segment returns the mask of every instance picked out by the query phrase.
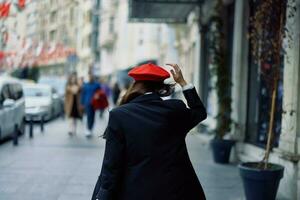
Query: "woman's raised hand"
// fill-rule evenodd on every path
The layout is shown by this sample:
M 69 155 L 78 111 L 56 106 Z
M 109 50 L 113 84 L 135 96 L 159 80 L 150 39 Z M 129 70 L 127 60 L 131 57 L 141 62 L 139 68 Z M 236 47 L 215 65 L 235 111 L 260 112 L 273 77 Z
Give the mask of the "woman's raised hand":
M 171 73 L 176 83 L 177 83 L 182 87 L 186 85 L 187 85 L 187 83 L 184 78 L 181 71 L 180 67 L 176 64 L 165 64 L 172 67 L 173 69 L 172 68 Z

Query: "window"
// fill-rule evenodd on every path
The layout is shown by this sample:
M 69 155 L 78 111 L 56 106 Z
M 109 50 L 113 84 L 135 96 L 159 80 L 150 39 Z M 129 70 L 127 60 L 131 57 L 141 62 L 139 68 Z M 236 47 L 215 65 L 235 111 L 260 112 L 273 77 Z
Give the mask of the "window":
M 114 16 L 110 16 L 109 21 L 109 33 L 113 33 L 114 31 Z
M 42 41 L 46 41 L 46 35 L 45 31 L 42 31 L 40 35 L 41 35 L 41 39 Z
M 2 88 L 1 95 L 0 93 L 1 99 L 0 97 L 1 101 L 0 104 L 2 105 L 5 100 L 10 98 L 10 94 L 8 85 L 4 85 Z
M 266 79 L 266 75 L 269 76 L 270 72 L 268 69 L 270 65 L 274 64 L 274 60 L 270 59 L 269 63 L 263 63 L 257 64 L 254 59 L 251 53 L 251 43 L 249 43 L 248 66 L 248 97 L 247 110 L 246 133 L 246 141 L 255 145 L 262 147 L 266 145 L 267 141 L 267 135 L 269 127 L 270 112 L 272 93 L 268 79 Z M 281 78 L 278 84 L 277 91 L 277 95 L 275 103 L 275 115 L 273 127 L 274 137 L 274 147 L 278 146 L 279 139 L 281 131 L 281 116 L 282 110 L 283 88 L 283 83 Z M 250 16 L 253 16 L 256 8 L 259 4 L 259 1 L 252 0 L 250 6 Z M 282 55 L 280 69 L 280 77 L 283 77 L 284 65 L 284 60 Z M 265 32 L 269 31 L 266 27 Z M 264 73 L 260 73 L 263 69 Z
M 53 6 L 53 4 L 57 4 L 57 0 L 51 0 L 50 2 Z
M 50 18 L 50 22 L 52 23 L 56 22 L 57 15 L 57 11 L 53 11 L 52 13 L 51 11 Z
M 90 47 L 92 44 L 92 34 L 89 34 L 88 39 L 87 47 Z
M 9 91 L 11 95 L 11 97 L 10 98 L 14 100 L 17 100 L 23 97 L 23 92 L 22 88 L 20 84 L 9 84 Z
M 54 88 L 52 88 L 51 91 L 52 95 L 58 95 L 58 93 L 56 89 Z
M 69 14 L 70 20 L 70 24 L 73 25 L 74 21 L 74 10 L 72 7 L 69 12 L 70 12 L 70 16 Z
M 52 30 L 50 33 L 50 40 L 52 41 L 56 40 L 57 35 L 57 31 L 56 30 Z
M 0 108 L 1 110 L 4 100 L 3 96 L 0 94 Z
M 89 11 L 86 15 L 86 22 L 89 22 L 87 23 L 92 22 L 93 15 L 92 11 Z
M 51 96 L 51 90 L 46 88 L 32 87 L 25 87 L 24 90 L 24 96 L 27 97 L 46 97 Z

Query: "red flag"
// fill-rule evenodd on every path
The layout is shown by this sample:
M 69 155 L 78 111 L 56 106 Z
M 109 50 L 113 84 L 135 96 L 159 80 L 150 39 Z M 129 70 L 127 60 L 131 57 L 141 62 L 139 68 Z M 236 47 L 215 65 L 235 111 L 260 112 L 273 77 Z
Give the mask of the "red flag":
M 5 53 L 2 51 L 0 51 L 0 60 L 4 58 L 5 57 Z
M 18 5 L 20 9 L 24 9 L 25 7 L 26 0 L 18 0 Z
M 9 16 L 10 8 L 11 3 L 7 3 L 5 2 L 1 4 L 0 5 L 0 18 L 4 17 L 8 17 Z

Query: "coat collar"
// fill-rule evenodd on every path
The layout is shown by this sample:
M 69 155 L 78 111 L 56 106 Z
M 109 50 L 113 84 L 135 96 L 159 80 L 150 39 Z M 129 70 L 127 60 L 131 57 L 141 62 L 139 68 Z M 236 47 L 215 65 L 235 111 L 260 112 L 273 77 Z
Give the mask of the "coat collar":
M 142 102 L 147 101 L 151 101 L 155 100 L 162 101 L 162 100 L 159 95 L 155 93 L 150 93 L 152 94 L 145 94 L 137 97 L 130 101 L 130 103 Z

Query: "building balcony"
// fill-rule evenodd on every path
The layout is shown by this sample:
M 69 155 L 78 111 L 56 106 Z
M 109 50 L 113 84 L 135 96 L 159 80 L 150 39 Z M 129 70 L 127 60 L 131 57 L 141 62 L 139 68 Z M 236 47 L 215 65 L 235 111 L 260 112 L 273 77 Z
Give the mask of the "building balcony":
M 105 35 L 107 36 L 102 37 L 102 39 L 100 41 L 100 47 L 106 49 L 112 49 L 114 46 L 117 38 L 117 34 L 116 33 L 112 33 L 110 34 Z

